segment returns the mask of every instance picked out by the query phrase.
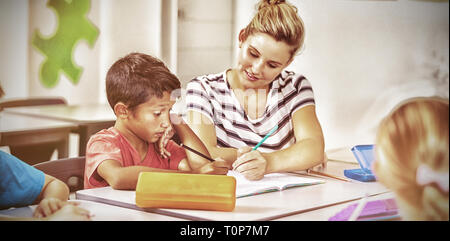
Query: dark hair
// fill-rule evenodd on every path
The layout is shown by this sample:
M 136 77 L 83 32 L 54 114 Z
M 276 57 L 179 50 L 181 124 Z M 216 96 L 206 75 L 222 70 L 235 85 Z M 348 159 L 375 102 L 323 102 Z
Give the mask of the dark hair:
M 140 53 L 131 53 L 115 62 L 110 68 L 106 76 L 106 90 L 108 102 L 112 108 L 119 102 L 123 102 L 130 110 L 134 110 L 137 106 L 147 101 L 154 96 L 162 98 L 164 92 L 170 92 L 181 87 L 179 79 L 173 74 L 170 71 L 162 61 L 152 56 Z
M 2 98 L 5 94 L 3 90 L 1 84 L 0 86 L 0 98 Z

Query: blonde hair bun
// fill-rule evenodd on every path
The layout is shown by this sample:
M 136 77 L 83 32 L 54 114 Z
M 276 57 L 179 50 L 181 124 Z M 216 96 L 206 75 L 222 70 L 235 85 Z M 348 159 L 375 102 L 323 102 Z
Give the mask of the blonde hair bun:
M 258 5 L 257 10 L 258 8 L 258 11 L 264 8 L 272 6 L 272 5 L 276 5 L 281 4 L 287 2 L 284 0 L 262 0 Z
M 284 0 L 260 0 L 256 6 L 258 10 L 250 22 L 241 32 L 239 36 L 239 41 L 245 41 L 251 34 L 260 33 L 268 34 L 276 40 L 285 42 L 292 47 L 290 52 L 291 58 L 302 48 L 305 37 L 305 31 L 304 24 L 301 18 L 298 14 L 297 9 L 295 6 Z

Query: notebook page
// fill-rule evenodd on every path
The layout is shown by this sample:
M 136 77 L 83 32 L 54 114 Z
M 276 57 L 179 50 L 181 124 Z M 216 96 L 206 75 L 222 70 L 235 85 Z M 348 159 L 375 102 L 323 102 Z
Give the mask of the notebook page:
M 248 180 L 241 174 L 232 170 L 227 173 L 228 176 L 232 176 L 236 178 L 236 198 L 247 196 L 261 194 L 263 193 L 277 191 L 292 187 L 301 186 L 311 185 L 315 184 L 324 183 L 324 181 L 316 179 L 297 176 L 297 175 L 285 173 L 278 173 L 266 174 L 262 179 L 255 181 Z

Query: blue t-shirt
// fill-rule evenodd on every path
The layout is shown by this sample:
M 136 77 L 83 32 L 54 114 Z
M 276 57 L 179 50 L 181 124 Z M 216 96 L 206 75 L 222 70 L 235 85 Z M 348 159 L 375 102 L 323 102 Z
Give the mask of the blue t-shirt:
M 15 157 L 0 150 L 0 209 L 31 205 L 39 195 L 45 183 L 45 174 L 41 171 L 27 164 Z

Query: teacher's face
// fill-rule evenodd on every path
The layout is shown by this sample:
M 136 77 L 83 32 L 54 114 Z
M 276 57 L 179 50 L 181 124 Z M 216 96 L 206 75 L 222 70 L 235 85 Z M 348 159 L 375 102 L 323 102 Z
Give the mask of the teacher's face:
M 260 33 L 255 34 L 251 35 L 244 41 L 240 41 L 240 47 L 238 59 L 238 75 L 241 85 L 245 88 L 250 88 L 254 89 L 267 87 L 281 72 L 291 61 L 291 53 L 292 47 L 284 42 L 276 40 L 268 34 Z

